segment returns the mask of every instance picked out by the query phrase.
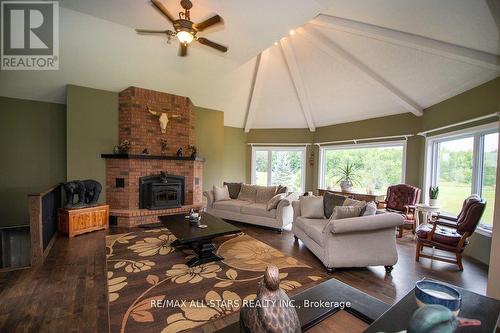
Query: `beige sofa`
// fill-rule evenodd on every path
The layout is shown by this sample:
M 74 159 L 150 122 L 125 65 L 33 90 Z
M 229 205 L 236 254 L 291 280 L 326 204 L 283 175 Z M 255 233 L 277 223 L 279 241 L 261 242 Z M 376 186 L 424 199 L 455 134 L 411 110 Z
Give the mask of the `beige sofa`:
M 402 215 L 377 211 L 377 215 L 348 218 L 335 220 L 306 218 L 301 216 L 299 201 L 294 201 L 292 205 L 294 210 L 294 219 L 292 230 L 296 239 L 300 239 L 322 262 L 326 267 L 328 272 L 332 273 L 335 268 L 350 267 L 385 266 L 386 272 L 390 273 L 398 258 L 395 235 L 396 227 L 403 224 Z
M 213 191 L 207 191 L 203 193 L 207 200 L 207 212 L 215 216 L 225 219 L 267 227 L 282 231 L 283 227 L 287 226 L 293 222 L 293 209 L 291 205 L 293 201 L 298 200 L 299 195 L 296 193 L 290 193 L 283 199 L 279 202 L 277 208 L 269 211 L 266 208 L 266 203 L 260 202 L 256 202 L 252 200 L 245 200 L 233 199 L 225 201 L 220 201 L 214 202 L 214 196 Z

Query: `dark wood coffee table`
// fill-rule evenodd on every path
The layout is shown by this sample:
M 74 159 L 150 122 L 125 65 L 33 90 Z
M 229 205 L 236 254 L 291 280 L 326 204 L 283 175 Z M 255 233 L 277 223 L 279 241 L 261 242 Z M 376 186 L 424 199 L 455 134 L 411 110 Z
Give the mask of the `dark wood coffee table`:
M 215 253 L 216 247 L 213 243 L 213 239 L 222 236 L 240 233 L 240 229 L 224 221 L 220 218 L 214 216 L 207 213 L 201 213 L 201 219 L 200 224 L 206 224 L 207 228 L 200 228 L 196 225 L 189 222 L 184 215 L 160 216 L 159 219 L 162 225 L 169 229 L 177 239 L 171 245 L 177 247 L 187 247 L 191 249 L 196 253 L 197 257 L 193 258 L 186 263 L 190 267 L 206 263 L 225 259 Z

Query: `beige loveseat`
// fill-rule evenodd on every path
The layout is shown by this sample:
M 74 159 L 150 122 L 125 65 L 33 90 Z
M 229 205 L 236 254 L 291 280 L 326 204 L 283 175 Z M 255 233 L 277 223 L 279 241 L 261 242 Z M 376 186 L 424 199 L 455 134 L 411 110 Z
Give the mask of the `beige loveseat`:
M 293 201 L 298 200 L 299 195 L 296 193 L 286 193 L 284 198 L 279 202 L 276 209 L 267 210 L 267 200 L 259 201 L 259 198 L 247 198 L 247 200 L 233 199 L 214 202 L 214 195 L 213 191 L 207 191 L 203 193 L 207 200 L 207 212 L 213 215 L 224 219 L 247 223 L 261 226 L 268 227 L 282 231 L 283 227 L 292 223 L 293 219 L 293 209 L 291 205 Z M 264 188 L 261 186 L 254 186 L 256 188 Z
M 390 273 L 398 258 L 395 235 L 396 227 L 403 224 L 403 219 L 401 215 L 379 211 L 374 215 L 331 220 L 324 217 L 315 219 L 302 217 L 299 200 L 292 203 L 294 211 L 294 219 L 292 230 L 296 238 L 300 239 L 322 262 L 326 267 L 329 273 L 333 272 L 335 268 L 350 267 L 385 266 L 386 272 Z

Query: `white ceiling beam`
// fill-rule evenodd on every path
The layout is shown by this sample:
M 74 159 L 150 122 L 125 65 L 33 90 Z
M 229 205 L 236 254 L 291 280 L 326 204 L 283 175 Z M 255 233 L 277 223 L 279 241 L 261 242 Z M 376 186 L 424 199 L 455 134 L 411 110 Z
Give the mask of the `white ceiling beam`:
M 249 132 L 253 123 L 255 116 L 257 106 L 261 95 L 262 87 L 264 80 L 265 68 L 268 62 L 269 53 L 269 49 L 266 49 L 257 56 L 255 68 L 250 91 L 245 122 L 244 128 L 245 132 Z
M 322 14 L 310 22 L 314 25 L 346 32 L 387 42 L 408 47 L 429 53 L 438 55 L 463 62 L 471 64 L 484 68 L 500 71 L 500 56 L 486 52 L 465 47 L 401 31 L 352 20 Z
M 423 109 L 415 102 L 373 70 L 350 53 L 328 38 L 308 24 L 306 24 L 305 27 L 297 30 L 300 34 L 309 40 L 325 53 L 334 57 L 339 56 L 360 70 L 366 77 L 382 87 L 401 105 L 407 110 L 418 116 L 423 116 Z
M 311 109 L 306 89 L 304 83 L 293 48 L 291 40 L 288 38 L 281 38 L 280 43 L 281 49 L 290 75 L 304 116 L 310 131 L 314 132 L 316 128 L 311 114 Z

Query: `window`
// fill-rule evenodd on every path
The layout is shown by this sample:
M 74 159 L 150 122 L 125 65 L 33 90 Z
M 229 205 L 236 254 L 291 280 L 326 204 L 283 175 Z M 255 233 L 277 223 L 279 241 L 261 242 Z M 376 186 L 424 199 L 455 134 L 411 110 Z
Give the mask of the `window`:
M 252 183 L 258 185 L 282 185 L 287 186 L 289 191 L 300 192 L 304 192 L 305 170 L 305 147 L 252 147 Z
M 498 146 L 498 124 L 493 124 L 444 135 L 429 138 L 427 147 L 428 163 L 427 169 L 428 175 L 426 189 L 431 185 L 439 187 L 439 201 L 442 211 L 456 215 L 460 212 L 464 199 L 475 192 L 487 201 L 486 209 L 480 223 L 480 228 L 484 231 L 491 231 L 493 216 L 496 182 L 496 177 Z
M 339 189 L 340 169 L 348 163 L 355 165 L 358 183 L 354 184 L 353 191 L 363 193 L 385 194 L 388 186 L 403 182 L 404 178 L 405 156 L 405 142 L 390 142 L 388 143 L 382 143 L 351 145 L 347 146 L 321 147 L 320 172 L 320 187 Z

